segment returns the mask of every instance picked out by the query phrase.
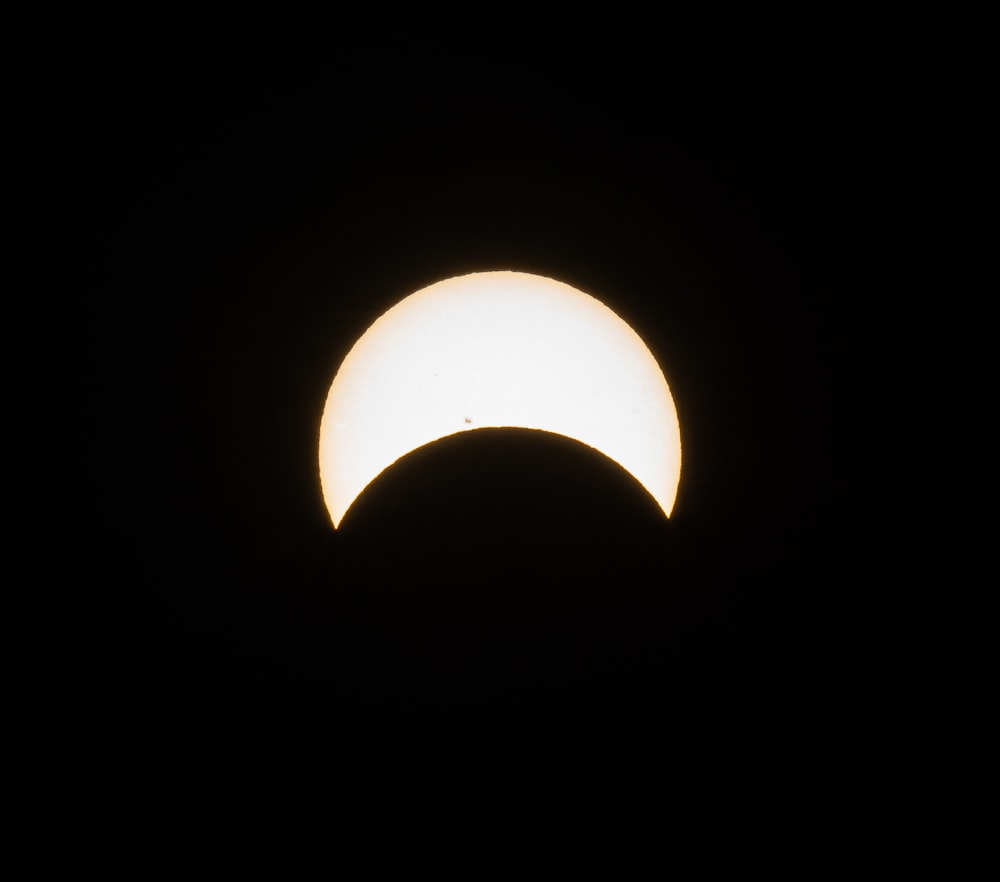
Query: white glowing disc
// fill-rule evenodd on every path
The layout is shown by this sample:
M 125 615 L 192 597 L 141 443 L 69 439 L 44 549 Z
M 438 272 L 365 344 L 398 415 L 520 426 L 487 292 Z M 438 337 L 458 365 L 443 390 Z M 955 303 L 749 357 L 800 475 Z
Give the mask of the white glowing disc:
M 530 274 L 504 271 L 479 273 L 448 279 L 415 292 L 382 315 L 361 337 L 345 358 L 330 387 L 320 427 L 319 462 L 323 496 L 335 528 L 361 492 L 382 472 L 405 455 L 429 442 L 464 431 L 495 426 L 542 430 L 572 438 L 598 450 L 626 469 L 647 489 L 668 517 L 673 507 L 680 475 L 681 445 L 676 409 L 663 373 L 638 335 L 618 316 L 594 298 L 558 281 Z

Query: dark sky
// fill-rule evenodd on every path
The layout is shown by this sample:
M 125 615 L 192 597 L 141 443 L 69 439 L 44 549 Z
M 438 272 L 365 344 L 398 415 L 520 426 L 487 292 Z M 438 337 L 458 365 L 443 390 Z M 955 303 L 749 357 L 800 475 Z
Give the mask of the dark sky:
M 940 651 L 942 596 L 969 577 L 960 548 L 976 536 L 974 494 L 980 467 L 963 339 L 977 284 L 969 260 L 982 241 L 972 224 L 981 147 L 976 24 L 880 14 L 751 12 L 728 7 L 643 21 L 492 22 L 484 10 L 464 21 L 350 23 L 331 17 L 138 12 L 110 5 L 63 17 L 19 19 L 4 39 L 15 258 L 26 258 L 46 353 L 70 337 L 71 364 L 39 368 L 49 413 L 72 401 L 50 458 L 60 485 L 43 506 L 44 548 L 13 646 L 17 836 L 40 868 L 99 867 L 104 875 L 253 874 L 358 879 L 656 879 L 701 869 L 855 867 L 858 861 L 947 862 L 946 759 L 939 751 L 949 692 Z M 571 440 L 516 430 L 472 432 L 417 451 L 380 478 L 335 535 L 322 505 L 315 463 L 319 421 L 329 382 L 349 347 L 377 316 L 412 291 L 445 277 L 491 268 L 535 272 L 567 282 L 605 301 L 643 337 L 665 371 L 679 410 L 684 456 L 678 505 L 668 524 L 628 473 Z

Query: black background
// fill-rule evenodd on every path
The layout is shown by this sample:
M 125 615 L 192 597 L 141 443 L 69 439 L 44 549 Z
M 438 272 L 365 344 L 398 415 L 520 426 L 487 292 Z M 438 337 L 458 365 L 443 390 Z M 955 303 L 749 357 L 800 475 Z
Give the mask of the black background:
M 976 538 L 974 488 L 980 474 L 963 328 L 974 302 L 980 106 L 977 22 L 892 11 L 826 14 L 720 7 L 635 21 L 574 12 L 556 26 L 510 10 L 479 9 L 439 20 L 351 22 L 331 14 L 154 11 L 109 6 L 15 20 L 5 37 L 14 257 L 30 264 L 18 281 L 41 334 L 31 369 L 49 430 L 38 486 L 43 543 L 23 581 L 12 667 L 15 837 L 38 869 L 89 867 L 127 876 L 192 872 L 363 878 L 653 879 L 691 870 L 896 866 L 950 861 L 952 686 L 945 673 L 943 598 L 968 579 L 962 547 Z M 507 268 L 555 277 L 602 299 L 641 334 L 665 371 L 678 407 L 685 455 L 678 503 L 668 524 L 631 476 L 581 444 L 529 431 L 477 431 L 416 451 L 380 478 L 334 534 L 320 498 L 315 455 L 322 405 L 338 363 L 371 322 L 402 297 L 442 277 Z

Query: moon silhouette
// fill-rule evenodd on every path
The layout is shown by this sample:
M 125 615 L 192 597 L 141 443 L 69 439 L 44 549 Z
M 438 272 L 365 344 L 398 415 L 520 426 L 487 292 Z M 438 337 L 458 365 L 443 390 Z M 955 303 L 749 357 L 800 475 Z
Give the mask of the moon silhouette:
M 572 438 L 601 452 L 637 478 L 669 518 L 675 501 L 681 466 L 681 441 L 676 409 L 665 377 L 648 348 L 628 324 L 598 300 L 562 282 L 525 272 L 500 271 L 468 274 L 435 283 L 408 296 L 375 321 L 348 353 L 330 386 L 320 426 L 319 465 L 323 496 L 335 529 L 362 491 L 401 457 L 433 441 L 465 431 L 504 427 L 539 430 Z

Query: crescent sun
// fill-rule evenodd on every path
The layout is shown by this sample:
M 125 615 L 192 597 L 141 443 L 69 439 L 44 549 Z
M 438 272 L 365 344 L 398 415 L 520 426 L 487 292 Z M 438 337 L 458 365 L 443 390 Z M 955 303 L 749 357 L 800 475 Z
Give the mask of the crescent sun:
M 463 431 L 505 427 L 540 430 L 572 438 L 601 452 L 636 477 L 669 517 L 675 501 L 681 468 L 681 445 L 677 413 L 667 381 L 652 354 L 632 328 L 600 301 L 560 281 L 523 272 L 500 271 L 475 273 L 439 281 L 410 295 L 379 317 L 350 350 L 330 386 L 320 426 L 319 465 L 323 497 L 335 529 L 355 500 L 386 468 L 423 445 Z

